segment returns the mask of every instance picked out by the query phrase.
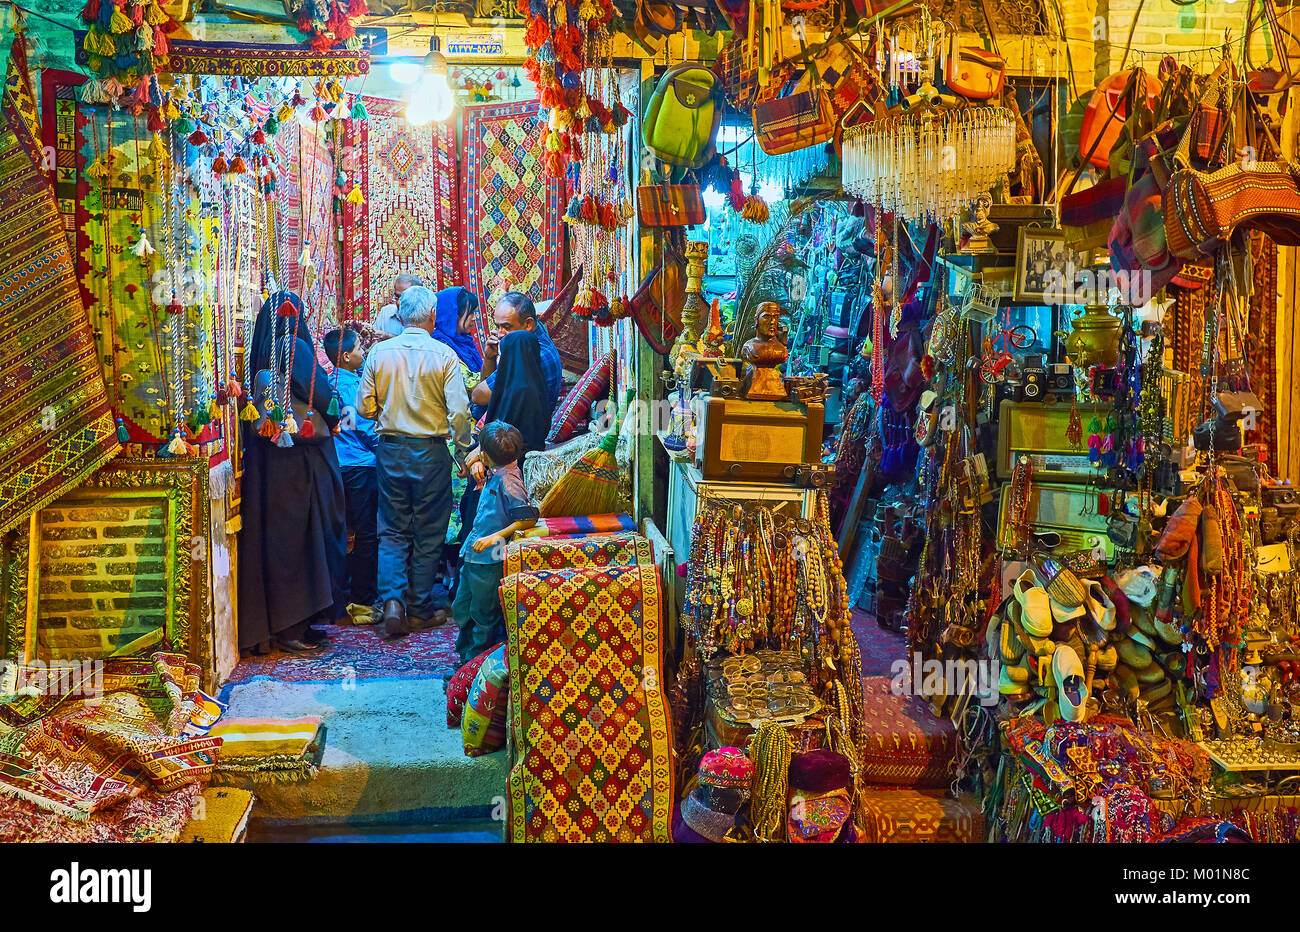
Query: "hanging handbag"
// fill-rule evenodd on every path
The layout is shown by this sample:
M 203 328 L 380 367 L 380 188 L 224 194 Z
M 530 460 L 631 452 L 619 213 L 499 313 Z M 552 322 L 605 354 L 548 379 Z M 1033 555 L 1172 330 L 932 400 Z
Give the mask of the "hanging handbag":
M 638 212 L 641 225 L 653 228 L 694 226 L 705 222 L 705 208 L 699 184 L 638 185 Z
M 753 122 L 758 141 L 765 154 L 774 155 L 795 151 L 828 142 L 834 137 L 836 120 L 828 95 L 823 89 L 814 69 L 805 69 L 798 79 L 791 77 L 784 81 L 776 81 L 761 90 L 753 112 Z
M 639 331 L 657 353 L 668 353 L 682 328 L 678 314 L 685 301 L 685 263 L 665 240 L 662 261 L 650 270 L 629 302 L 630 313 Z
M 960 47 L 954 35 L 952 53 L 949 57 L 945 82 L 954 93 L 969 100 L 987 100 L 1001 95 L 1005 75 L 1005 60 L 999 55 L 974 47 Z
M 715 143 L 723 109 L 722 87 L 714 72 L 698 64 L 686 63 L 668 69 L 660 79 L 651 95 L 642 124 L 642 134 L 645 146 L 661 161 L 676 167 L 700 168 L 716 153 Z
M 1089 101 L 1082 118 L 1079 147 L 1085 161 L 1102 170 L 1108 169 L 1110 153 L 1122 130 L 1129 115 L 1128 102 L 1135 90 L 1136 82 L 1140 80 L 1149 105 L 1153 106 L 1162 88 L 1159 80 L 1138 67 L 1109 76 L 1099 84 Z
M 1164 203 L 1166 230 L 1171 251 L 1182 259 L 1213 254 L 1237 229 L 1258 230 L 1268 234 L 1278 245 L 1300 245 L 1300 182 L 1297 165 L 1288 161 L 1233 161 L 1214 171 L 1204 172 L 1191 167 L 1192 126 L 1188 128 L 1176 156 L 1177 169 L 1172 176 Z M 1228 112 L 1237 111 L 1240 132 L 1248 135 L 1259 114 L 1252 95 L 1241 88 Z M 1236 85 L 1228 71 L 1206 93 L 1206 99 Z M 1273 153 L 1282 152 L 1265 121 L 1264 125 Z

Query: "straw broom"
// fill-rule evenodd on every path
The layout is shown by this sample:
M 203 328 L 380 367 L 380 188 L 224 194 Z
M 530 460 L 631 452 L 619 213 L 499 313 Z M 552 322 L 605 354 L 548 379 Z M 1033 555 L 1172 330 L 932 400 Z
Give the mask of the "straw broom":
M 541 517 L 570 517 L 612 513 L 618 508 L 619 488 L 619 469 L 616 454 L 623 416 L 633 394 L 629 389 L 623 410 L 616 412 L 615 422 L 597 447 L 584 454 L 555 484 L 548 492 L 539 508 Z

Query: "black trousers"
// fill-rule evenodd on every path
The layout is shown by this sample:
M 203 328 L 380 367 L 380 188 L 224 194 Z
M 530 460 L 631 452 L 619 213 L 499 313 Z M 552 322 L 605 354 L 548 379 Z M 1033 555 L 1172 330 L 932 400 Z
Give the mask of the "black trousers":
M 378 512 L 378 469 L 373 466 L 350 466 L 342 468 L 346 499 L 347 527 L 354 540 L 348 556 L 348 588 L 347 601 L 352 604 L 371 605 L 378 600 L 377 581 L 378 549 L 377 516 Z

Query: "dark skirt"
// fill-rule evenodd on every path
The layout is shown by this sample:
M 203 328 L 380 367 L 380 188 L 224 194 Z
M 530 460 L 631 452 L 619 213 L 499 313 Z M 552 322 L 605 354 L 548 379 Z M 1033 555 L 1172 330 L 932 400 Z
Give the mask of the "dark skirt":
M 245 448 L 241 506 L 242 524 L 238 552 L 238 629 L 241 650 L 266 645 L 278 636 L 299 638 L 310 621 L 324 613 L 329 620 L 343 603 L 346 577 L 346 515 L 344 490 L 333 437 L 296 441 L 292 447 L 278 448 L 261 436 L 251 435 Z

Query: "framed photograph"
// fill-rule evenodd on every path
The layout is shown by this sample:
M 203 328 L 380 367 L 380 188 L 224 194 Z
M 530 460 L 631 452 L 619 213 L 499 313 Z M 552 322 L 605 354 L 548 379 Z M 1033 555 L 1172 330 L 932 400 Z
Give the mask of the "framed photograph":
M 1071 303 L 1062 299 L 1064 291 L 1072 289 L 1076 273 L 1091 266 L 1091 251 L 1076 251 L 1066 244 L 1063 231 L 1056 229 L 1021 227 L 1018 233 L 1014 296 L 1019 302 L 1050 304 Z

